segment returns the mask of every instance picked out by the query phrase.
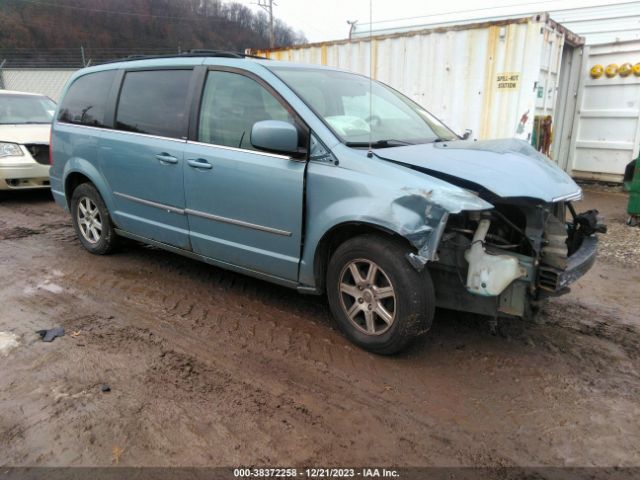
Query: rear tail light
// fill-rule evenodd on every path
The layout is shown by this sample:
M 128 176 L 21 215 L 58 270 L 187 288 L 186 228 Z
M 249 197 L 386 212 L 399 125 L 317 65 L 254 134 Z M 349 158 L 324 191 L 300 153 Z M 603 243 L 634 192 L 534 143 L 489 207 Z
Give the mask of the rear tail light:
M 49 164 L 52 165 L 53 165 L 52 143 L 52 127 L 50 130 L 49 149 Z

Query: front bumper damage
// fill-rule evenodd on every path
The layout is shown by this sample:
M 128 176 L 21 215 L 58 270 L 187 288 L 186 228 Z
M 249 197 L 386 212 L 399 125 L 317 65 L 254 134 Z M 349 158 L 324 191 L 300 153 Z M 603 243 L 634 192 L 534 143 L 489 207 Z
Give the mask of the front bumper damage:
M 598 240 L 595 235 L 584 239 L 582 244 L 578 251 L 573 254 L 569 259 L 569 264 L 567 269 L 560 274 L 558 288 L 563 289 L 575 281 L 586 273 L 595 263 L 597 251 Z
M 542 261 L 539 268 L 537 285 L 539 289 L 539 297 L 560 295 L 569 291 L 569 285 L 581 277 L 592 267 L 596 260 L 598 240 L 595 233 L 606 233 L 607 229 L 600 221 L 597 210 L 591 210 L 580 214 L 576 213 L 570 202 L 566 204 L 571 213 L 573 222 L 567 224 L 567 233 L 564 240 L 568 254 L 565 263 L 560 265 L 556 262 L 547 262 L 545 256 L 542 256 Z
M 543 205 L 524 202 L 518 208 L 521 214 L 518 224 L 502 219 L 500 212 L 491 211 L 463 213 L 448 223 L 439 246 L 437 260 L 428 264 L 436 289 L 436 298 L 440 307 L 492 316 L 506 316 L 527 317 L 536 303 L 544 298 L 568 293 L 570 285 L 586 273 L 595 264 L 598 240 L 596 234 L 606 232 L 606 227 L 600 224 L 595 210 L 576 215 L 569 202 Z M 565 206 L 572 212 L 572 220 L 564 222 Z M 512 214 L 513 221 L 517 222 L 518 215 Z

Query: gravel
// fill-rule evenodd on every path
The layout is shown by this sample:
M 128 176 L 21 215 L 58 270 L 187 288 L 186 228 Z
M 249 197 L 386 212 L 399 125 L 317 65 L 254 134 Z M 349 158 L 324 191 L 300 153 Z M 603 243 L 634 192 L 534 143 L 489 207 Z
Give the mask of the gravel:
M 606 261 L 611 261 L 625 266 L 636 267 L 640 265 L 640 227 L 631 227 L 619 221 L 612 221 L 607 222 L 608 230 L 606 234 L 598 235 L 599 239 L 599 259 Z

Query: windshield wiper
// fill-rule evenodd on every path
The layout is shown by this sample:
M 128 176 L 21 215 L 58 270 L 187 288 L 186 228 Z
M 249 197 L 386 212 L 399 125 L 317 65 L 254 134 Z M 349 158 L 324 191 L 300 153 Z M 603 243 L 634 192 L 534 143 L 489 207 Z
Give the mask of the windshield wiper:
M 358 147 L 362 148 L 371 146 L 373 148 L 386 148 L 400 146 L 410 145 L 414 145 L 414 143 L 400 140 L 390 139 L 386 139 L 382 140 L 378 140 L 371 143 L 367 142 L 345 142 L 346 147 Z

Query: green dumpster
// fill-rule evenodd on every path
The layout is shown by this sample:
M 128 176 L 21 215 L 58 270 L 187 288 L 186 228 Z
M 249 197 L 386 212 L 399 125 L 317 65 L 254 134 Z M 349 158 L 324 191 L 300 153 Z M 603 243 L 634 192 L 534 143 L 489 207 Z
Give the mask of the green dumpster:
M 628 165 L 625 172 L 624 187 L 629 193 L 629 198 L 627 210 L 629 216 L 627 223 L 632 226 L 638 226 L 640 223 L 640 153 L 637 158 Z

